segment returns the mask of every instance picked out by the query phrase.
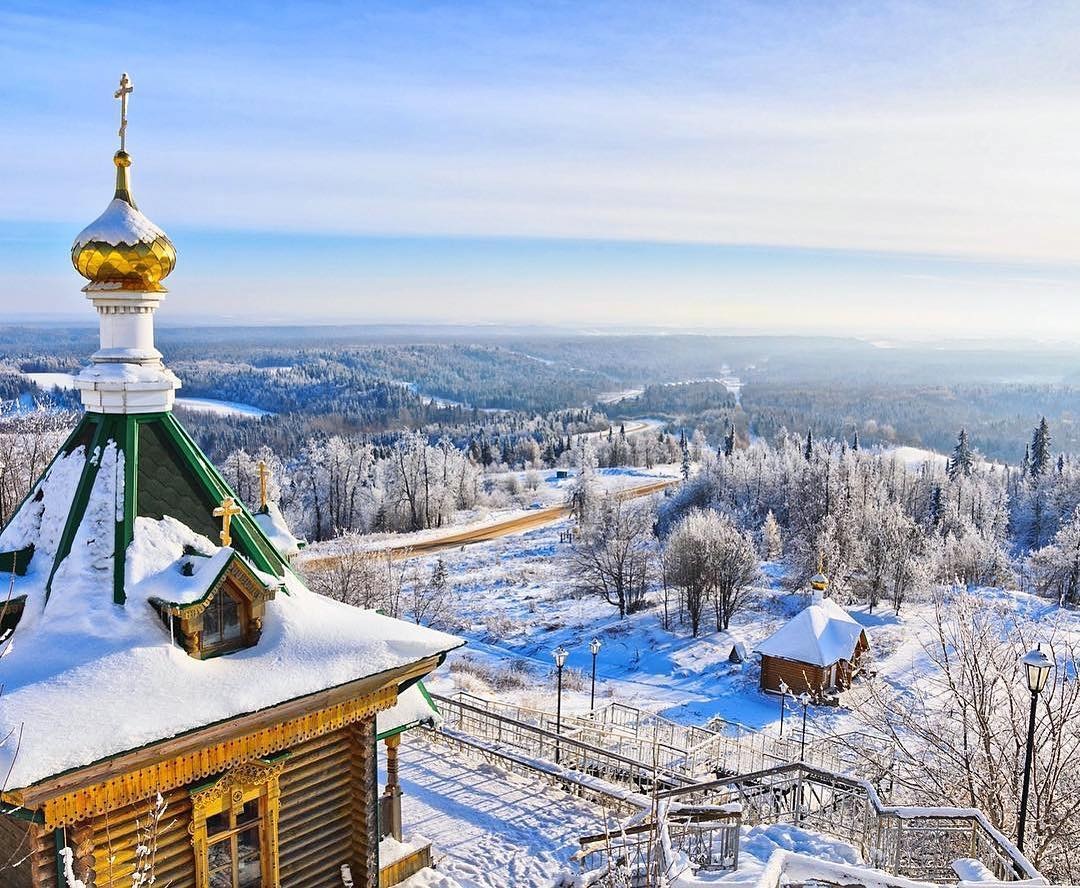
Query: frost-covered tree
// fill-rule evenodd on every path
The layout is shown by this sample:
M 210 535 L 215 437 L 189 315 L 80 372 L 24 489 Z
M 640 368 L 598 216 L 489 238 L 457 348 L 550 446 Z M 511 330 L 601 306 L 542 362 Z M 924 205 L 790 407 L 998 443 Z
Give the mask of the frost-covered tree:
M 756 551 L 749 536 L 738 529 L 731 519 L 714 511 L 695 510 L 688 513 L 674 528 L 666 541 L 665 558 L 669 579 L 683 590 L 685 607 L 693 635 L 697 636 L 706 606 L 712 602 L 718 631 L 727 629 L 731 619 L 748 599 L 749 588 L 758 575 L 758 563 Z
M 769 510 L 763 523 L 761 532 L 763 557 L 767 560 L 776 560 L 783 554 L 782 537 L 782 532 L 773 512 Z
M 1080 860 L 1074 852 L 1080 845 L 1080 780 L 1080 681 L 1062 681 L 1062 674 L 1080 655 L 1073 642 L 1053 625 L 1029 621 L 1007 604 L 990 604 L 986 598 L 962 593 L 941 596 L 935 606 L 932 635 L 923 643 L 922 658 L 927 665 L 917 680 L 900 686 L 885 674 L 870 676 L 855 714 L 874 732 L 890 739 L 877 765 L 894 775 L 894 801 L 903 804 L 978 807 L 1004 835 L 1015 836 L 1030 700 L 1021 660 L 1038 642 L 1057 665 L 1038 701 L 1026 854 L 1052 882 L 1073 883 L 1080 879 Z
M 587 439 L 582 439 L 576 451 L 576 456 L 578 469 L 567 495 L 567 501 L 573 515 L 581 528 L 588 528 L 595 518 L 601 493 L 599 482 L 597 477 L 598 461 L 595 449 Z
M 425 581 L 418 577 L 414 577 L 406 595 L 408 617 L 409 615 L 417 625 L 441 626 L 450 614 L 452 607 L 448 569 L 443 559 L 438 558 L 432 568 L 429 576 Z
M 1029 560 L 1037 591 L 1044 596 L 1055 598 L 1064 606 L 1075 606 L 1080 604 L 1080 507 L 1076 507 L 1070 519 L 1057 530 L 1051 543 L 1033 553 Z
M 643 600 L 648 587 L 650 565 L 653 554 L 651 535 L 653 514 L 650 504 L 630 501 L 617 496 L 608 496 L 597 502 L 594 518 L 581 529 L 571 554 L 572 568 L 578 590 L 584 594 L 598 596 L 617 608 L 621 618 L 636 610 Z

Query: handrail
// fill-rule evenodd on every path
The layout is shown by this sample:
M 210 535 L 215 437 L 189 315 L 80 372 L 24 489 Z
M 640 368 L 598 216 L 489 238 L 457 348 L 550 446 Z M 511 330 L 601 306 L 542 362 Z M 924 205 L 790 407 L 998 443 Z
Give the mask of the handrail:
M 780 784 L 776 778 L 793 778 L 800 789 L 798 802 L 794 802 L 794 813 L 797 818 L 806 816 L 802 790 L 803 784 L 844 790 L 863 799 L 867 814 L 878 823 L 872 837 L 866 823 L 863 831 L 864 843 L 878 853 L 879 857 L 899 869 L 902 852 L 900 833 L 904 822 L 936 823 L 940 834 L 957 829 L 947 821 L 969 821 L 978 832 L 971 836 L 972 846 L 984 845 L 994 867 L 1011 880 L 1044 881 L 1040 873 L 1014 844 L 990 823 L 979 809 L 947 806 L 920 807 L 888 805 L 883 802 L 873 785 L 868 781 L 831 772 L 800 763 L 794 763 L 745 774 L 735 777 L 657 793 L 658 799 L 674 801 L 691 796 L 697 801 L 725 791 L 722 798 L 729 801 L 731 795 L 746 796 L 745 787 L 753 791 L 756 799 Z M 897 836 L 883 835 L 888 828 L 884 822 L 891 819 L 896 821 Z
M 632 774 L 637 773 L 639 783 L 653 774 L 663 777 L 667 782 L 692 786 L 696 781 L 682 773 L 654 763 L 644 762 L 580 740 L 570 735 L 556 733 L 540 726 L 502 716 L 471 704 L 432 693 L 432 699 L 448 707 L 454 707 L 508 726 L 515 731 L 530 734 L 542 741 L 548 741 L 546 745 L 551 749 L 575 749 L 595 758 L 601 758 L 621 766 Z

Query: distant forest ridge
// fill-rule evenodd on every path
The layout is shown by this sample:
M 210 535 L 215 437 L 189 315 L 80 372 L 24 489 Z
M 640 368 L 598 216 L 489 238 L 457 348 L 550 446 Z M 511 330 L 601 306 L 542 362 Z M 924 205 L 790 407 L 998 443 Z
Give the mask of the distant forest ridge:
M 799 432 L 811 427 L 820 437 L 849 437 L 857 431 L 865 443 L 908 444 L 948 452 L 961 426 L 984 456 L 1018 464 L 1031 426 L 1046 415 L 1060 450 L 1080 451 L 1080 349 L 1060 345 L 975 342 L 896 344 L 841 338 L 794 336 L 734 336 L 650 333 L 590 335 L 547 330 L 435 327 L 159 327 L 158 344 L 184 383 L 183 395 L 249 404 L 276 415 L 260 420 L 202 415 L 193 424 L 215 437 L 231 438 L 226 429 L 244 425 L 243 441 L 265 437 L 268 444 L 314 428 L 370 432 L 488 424 L 491 410 L 531 415 L 584 407 L 615 420 L 650 415 L 675 427 L 700 428 L 716 446 L 733 424 L 740 439 L 773 438 L 783 429 Z M 0 398 L 9 401 L 25 396 L 62 407 L 77 404 L 70 394 L 41 391 L 20 373 L 76 371 L 97 346 L 97 330 L 86 326 L 28 325 L 0 329 Z

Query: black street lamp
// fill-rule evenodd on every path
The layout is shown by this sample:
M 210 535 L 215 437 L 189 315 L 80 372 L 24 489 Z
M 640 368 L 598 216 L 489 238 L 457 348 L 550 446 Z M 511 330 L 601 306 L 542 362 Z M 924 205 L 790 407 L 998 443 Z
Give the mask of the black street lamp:
M 786 706 L 786 695 L 789 690 L 789 687 L 784 680 L 781 679 L 779 684 L 780 696 L 780 714 L 779 735 L 781 739 L 783 736 L 784 718 Z
M 561 747 L 560 743 L 561 733 L 561 711 L 562 683 L 563 669 L 568 653 L 566 649 L 560 645 L 554 650 L 552 655 L 554 659 L 557 670 L 557 709 L 555 763 L 559 765 L 561 756 Z
M 797 698 L 802 707 L 802 723 L 800 749 L 800 762 L 805 761 L 806 730 L 807 709 L 812 699 L 808 693 L 805 691 Z
M 590 698 L 590 713 L 595 709 L 595 695 L 596 673 L 597 656 L 602 646 L 601 640 L 594 637 L 590 643 L 589 648 L 592 658 L 592 674 Z
M 1031 694 L 1031 700 L 1025 759 L 1022 791 L 1018 823 L 1017 849 L 1023 852 L 1034 744 L 1034 736 L 1038 697 L 1046 685 L 1053 663 L 1041 649 L 1041 645 L 1034 650 L 1025 655 L 1021 662 L 1024 666 L 1028 688 Z

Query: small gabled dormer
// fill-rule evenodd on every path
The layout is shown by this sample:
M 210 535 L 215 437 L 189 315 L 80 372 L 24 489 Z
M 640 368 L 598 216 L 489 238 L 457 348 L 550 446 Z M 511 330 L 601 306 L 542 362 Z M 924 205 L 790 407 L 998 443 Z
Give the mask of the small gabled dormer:
M 178 600 L 166 600 L 159 596 L 148 600 L 172 634 L 174 642 L 183 647 L 191 657 L 204 659 L 254 646 L 261 636 L 266 602 L 275 598 L 278 585 L 268 585 L 234 549 L 223 548 L 210 558 L 193 552 L 178 561 L 175 568 L 180 578 L 177 582 Z

